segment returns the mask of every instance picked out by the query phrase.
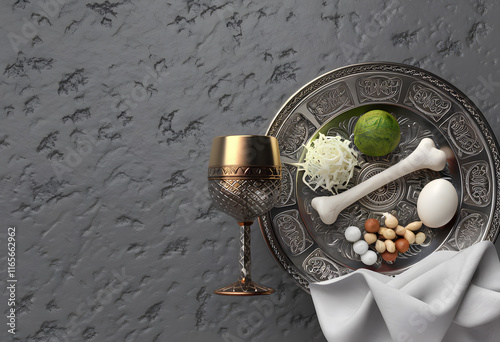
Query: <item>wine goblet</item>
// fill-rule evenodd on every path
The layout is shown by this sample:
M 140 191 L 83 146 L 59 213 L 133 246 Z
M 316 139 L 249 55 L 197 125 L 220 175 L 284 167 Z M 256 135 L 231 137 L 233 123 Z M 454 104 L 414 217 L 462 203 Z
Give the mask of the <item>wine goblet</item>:
M 217 209 L 235 218 L 240 227 L 240 252 L 239 261 L 241 270 L 238 281 L 213 292 L 222 295 L 260 295 L 273 293 L 274 289 L 257 284 L 251 278 L 250 228 L 255 218 L 269 211 L 278 201 L 281 191 L 281 166 L 278 142 L 276 138 L 269 136 L 247 135 L 233 135 L 214 138 L 209 161 L 208 174 L 208 189 L 214 205 Z

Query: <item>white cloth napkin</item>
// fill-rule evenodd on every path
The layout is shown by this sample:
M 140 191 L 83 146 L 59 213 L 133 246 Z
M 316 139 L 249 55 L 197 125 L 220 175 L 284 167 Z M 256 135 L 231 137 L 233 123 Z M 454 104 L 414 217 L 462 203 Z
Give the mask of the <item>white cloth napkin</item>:
M 430 342 L 500 341 L 500 263 L 494 245 L 490 242 L 484 241 L 459 252 L 441 251 L 432 254 L 406 271 L 394 277 L 384 275 L 365 269 L 360 269 L 345 276 L 322 282 L 310 284 L 310 290 L 322 331 L 329 342 L 367 341 Z

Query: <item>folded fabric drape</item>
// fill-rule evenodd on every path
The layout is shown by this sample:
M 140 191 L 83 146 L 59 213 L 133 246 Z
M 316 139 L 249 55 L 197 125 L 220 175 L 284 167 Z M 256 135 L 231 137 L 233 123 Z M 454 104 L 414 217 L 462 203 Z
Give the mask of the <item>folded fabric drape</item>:
M 347 275 L 327 281 L 309 284 L 316 311 L 323 333 L 329 342 L 368 341 L 425 342 L 442 341 L 449 342 L 500 341 L 500 262 L 494 245 L 488 241 L 483 241 L 459 252 L 449 251 L 437 251 L 406 271 L 396 276 L 388 276 L 365 269 L 359 269 Z

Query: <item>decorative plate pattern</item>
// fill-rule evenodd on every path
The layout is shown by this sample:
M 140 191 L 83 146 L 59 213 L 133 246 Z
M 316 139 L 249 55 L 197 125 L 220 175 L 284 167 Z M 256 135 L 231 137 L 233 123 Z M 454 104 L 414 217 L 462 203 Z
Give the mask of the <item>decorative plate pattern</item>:
M 453 220 L 443 229 L 424 228 L 428 239 L 421 245 L 413 245 L 392 264 L 379 261 L 370 269 L 388 274 L 400 273 L 437 250 L 460 250 L 483 240 L 494 241 L 498 235 L 500 224 L 500 159 L 498 143 L 482 114 L 470 100 L 452 85 L 429 72 L 410 66 L 392 63 L 367 63 L 345 67 L 329 72 L 307 84 L 288 100 L 275 117 L 266 134 L 278 137 L 283 165 L 283 188 L 279 203 L 267 214 L 259 218 L 262 232 L 272 253 L 278 262 L 303 289 L 307 291 L 309 282 L 321 281 L 342 275 L 364 266 L 342 234 L 350 224 L 362 227 L 366 218 L 380 218 L 383 212 L 389 211 L 397 214 L 401 223 L 406 224 L 418 219 L 416 205 L 419 193 L 426 184 L 435 178 L 445 178 L 452 182 L 459 195 L 459 206 Z M 313 192 L 302 181 L 302 172 L 295 167 L 304 159 L 303 145 L 321 133 L 328 135 L 339 135 L 352 141 L 354 125 L 361 114 L 372 109 L 381 109 L 394 113 L 400 125 L 402 134 L 401 142 L 395 151 L 387 156 L 374 158 L 360 154 L 359 165 L 349 186 L 363 181 L 402 160 L 414 150 L 422 138 L 431 138 L 447 155 L 447 167 L 441 172 L 422 170 L 410 174 L 386 185 L 343 210 L 334 225 L 325 225 L 309 203 L 315 196 L 328 194 L 324 191 Z

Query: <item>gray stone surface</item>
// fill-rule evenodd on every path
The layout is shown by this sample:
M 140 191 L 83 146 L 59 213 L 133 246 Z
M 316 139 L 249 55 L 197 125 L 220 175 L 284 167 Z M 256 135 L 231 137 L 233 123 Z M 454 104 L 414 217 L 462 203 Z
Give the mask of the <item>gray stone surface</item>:
M 229 298 L 212 295 L 212 289 L 233 281 L 237 274 L 238 230 L 232 219 L 211 208 L 206 189 L 206 165 L 213 136 L 244 133 L 263 134 L 282 103 L 305 83 L 334 68 L 365 61 L 394 61 L 419 66 L 446 79 L 472 97 L 498 135 L 500 128 L 498 99 L 500 95 L 498 3 L 492 0 L 416 1 L 232 1 L 3 0 L 0 5 L 0 212 L 2 216 L 0 258 L 2 267 L 0 307 L 3 318 L 8 312 L 6 236 L 9 225 L 17 228 L 17 331 L 15 336 L 8 334 L 5 317 L 0 326 L 0 341 L 289 341 L 324 341 L 310 297 L 292 282 L 271 257 L 256 224 L 253 233 L 254 278 L 277 289 L 277 295 L 257 298 Z

